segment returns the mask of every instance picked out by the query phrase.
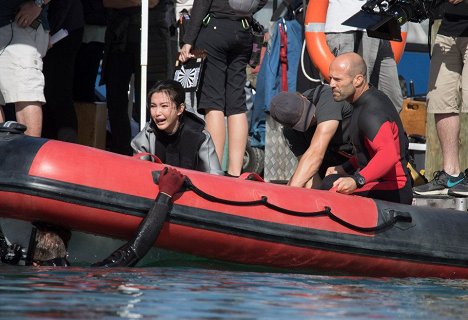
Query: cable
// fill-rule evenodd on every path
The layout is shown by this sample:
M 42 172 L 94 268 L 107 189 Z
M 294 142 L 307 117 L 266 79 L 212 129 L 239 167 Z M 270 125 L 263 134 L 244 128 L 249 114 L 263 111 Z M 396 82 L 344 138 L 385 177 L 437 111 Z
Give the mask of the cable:
M 320 79 L 317 79 L 313 78 L 307 74 L 306 69 L 305 71 L 304 60 L 304 56 L 306 44 L 306 42 L 304 39 L 301 52 L 301 58 L 300 60 L 301 64 L 301 68 L 302 72 L 307 79 L 312 82 L 317 82 L 322 83 L 324 82 Z

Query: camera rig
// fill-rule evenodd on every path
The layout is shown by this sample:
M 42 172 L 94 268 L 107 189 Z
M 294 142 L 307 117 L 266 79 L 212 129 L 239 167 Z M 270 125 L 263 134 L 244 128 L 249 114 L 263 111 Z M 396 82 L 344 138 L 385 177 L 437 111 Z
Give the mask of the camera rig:
M 370 0 L 361 7 L 361 11 L 354 15 L 342 24 L 354 26 L 366 29 L 369 36 L 396 41 L 401 41 L 401 26 L 407 22 L 414 22 L 418 23 L 434 16 L 438 8 L 445 0 Z

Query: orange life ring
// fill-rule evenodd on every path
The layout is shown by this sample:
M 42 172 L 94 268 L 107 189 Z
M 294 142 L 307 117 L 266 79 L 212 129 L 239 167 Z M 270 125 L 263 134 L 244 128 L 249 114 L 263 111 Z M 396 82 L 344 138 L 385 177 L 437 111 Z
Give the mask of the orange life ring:
M 329 0 L 310 0 L 307 9 L 305 19 L 305 37 L 307 49 L 310 57 L 313 63 L 324 77 L 326 81 L 329 81 L 329 66 L 334 57 L 327 44 L 326 37 L 324 32 Z M 397 63 L 400 61 L 405 47 L 407 35 L 407 26 L 404 25 L 401 33 L 402 37 L 402 41 L 400 42 L 391 41 L 391 45 L 394 56 Z

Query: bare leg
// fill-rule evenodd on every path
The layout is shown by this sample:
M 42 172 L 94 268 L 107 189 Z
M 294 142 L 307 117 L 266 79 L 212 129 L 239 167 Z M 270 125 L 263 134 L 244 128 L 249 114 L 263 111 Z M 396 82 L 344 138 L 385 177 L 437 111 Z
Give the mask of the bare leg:
M 247 117 L 246 113 L 240 113 L 228 117 L 228 148 L 229 152 L 228 173 L 232 175 L 237 176 L 241 174 L 243 164 L 243 160 L 246 148 L 248 133 L 248 124 Z
M 220 163 L 222 163 L 226 133 L 224 114 L 222 111 L 210 109 L 206 112 L 205 116 L 206 128 L 210 134 L 214 143 L 216 152 Z
M 456 176 L 460 173 L 459 154 L 459 139 L 460 125 L 459 114 L 453 113 L 449 113 L 445 114 L 435 114 L 436 127 L 443 155 L 443 168 L 446 173 L 451 175 Z
M 0 106 L 0 122 L 5 122 L 5 117 L 4 113 L 3 108 L 4 107 Z
M 25 133 L 27 135 L 38 137 L 42 136 L 41 135 L 42 127 L 42 108 L 40 102 L 16 102 L 15 105 L 16 113 L 16 117 L 18 122 L 28 127 Z

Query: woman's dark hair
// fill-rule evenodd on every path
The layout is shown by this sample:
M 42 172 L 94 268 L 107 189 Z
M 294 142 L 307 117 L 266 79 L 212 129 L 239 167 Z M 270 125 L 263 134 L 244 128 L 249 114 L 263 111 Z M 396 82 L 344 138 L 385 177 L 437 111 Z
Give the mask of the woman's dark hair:
M 147 106 L 149 107 L 151 104 L 151 96 L 155 93 L 166 93 L 171 100 L 175 102 L 177 109 L 183 103 L 185 102 L 185 90 L 180 83 L 174 80 L 163 80 L 158 82 L 152 87 L 148 93 L 147 100 Z

